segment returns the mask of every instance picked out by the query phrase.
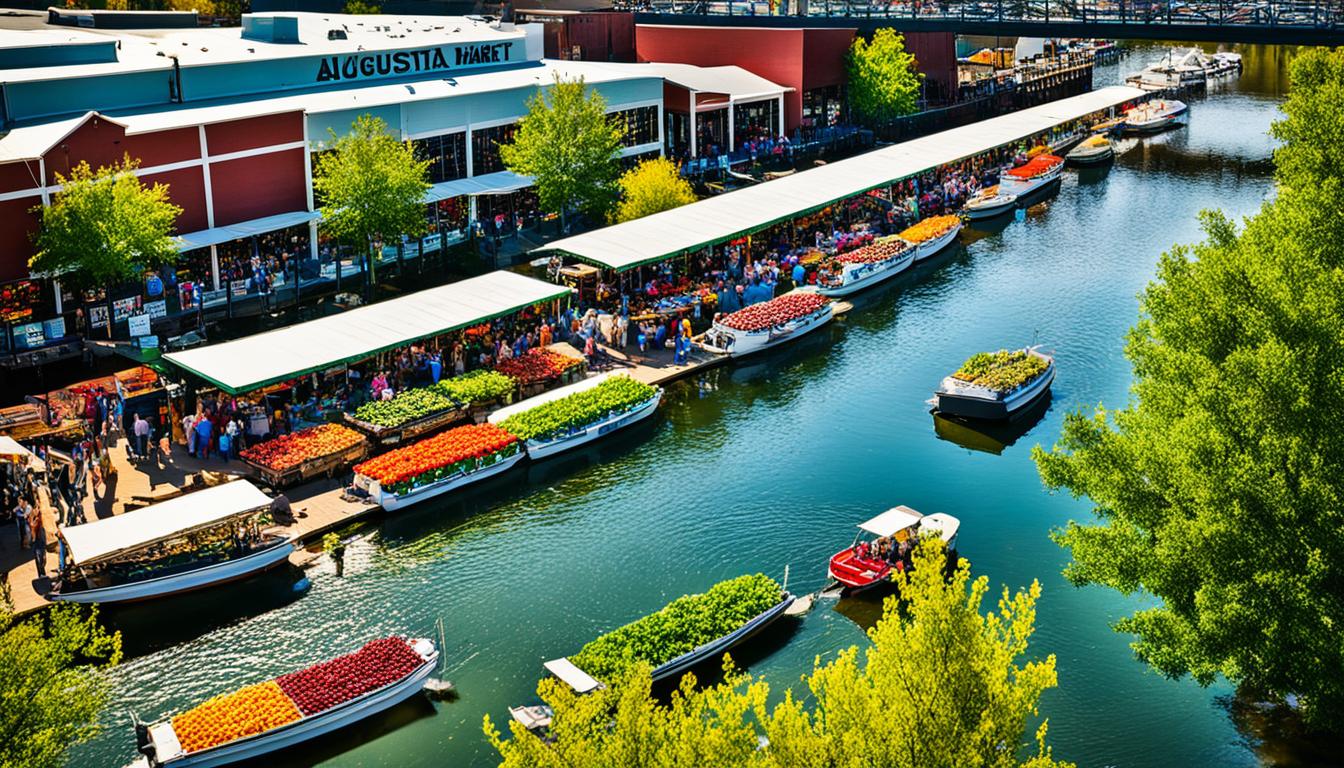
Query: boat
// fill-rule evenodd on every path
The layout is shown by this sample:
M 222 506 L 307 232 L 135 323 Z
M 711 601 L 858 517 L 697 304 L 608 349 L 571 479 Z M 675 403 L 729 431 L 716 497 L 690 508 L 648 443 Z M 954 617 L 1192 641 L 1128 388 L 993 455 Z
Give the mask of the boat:
M 896 236 L 889 236 L 852 253 L 838 255 L 833 260 L 839 267 L 828 271 L 823 279 L 819 274 L 818 285 L 805 287 L 827 297 L 843 297 L 878 284 L 902 272 L 914 263 L 917 250 L 916 246 Z
M 916 244 L 915 262 L 926 260 L 950 245 L 956 238 L 963 224 L 961 216 L 949 214 L 925 218 L 900 233 L 901 237 Z
M 1022 165 L 1005 171 L 1000 178 L 999 188 L 1002 193 L 1013 194 L 1020 200 L 1047 187 L 1060 179 L 1064 162 L 1062 158 L 1051 154 L 1039 154 Z
M 1211 57 L 1212 65 L 1212 75 L 1220 77 L 1227 77 L 1240 74 L 1244 68 L 1241 54 L 1230 52 L 1217 52 Z
M 1104 136 L 1095 135 L 1082 142 L 1065 156 L 1066 163 L 1078 166 L 1089 166 L 1100 165 L 1112 160 L 1115 156 L 1113 144 Z
M 611 433 L 644 420 L 656 412 L 664 392 L 659 386 L 652 397 L 625 410 L 607 414 L 588 424 L 571 429 L 568 433 L 547 439 L 528 439 L 524 442 L 527 455 L 534 460 L 539 460 L 579 447 Z M 547 392 L 492 412 L 488 418 L 489 423 L 500 424 L 511 416 L 527 411 L 544 404 L 584 391 L 592 389 L 613 376 L 622 374 L 603 373 Z
M 766 350 L 801 337 L 825 325 L 834 318 L 834 304 L 827 299 L 814 309 L 799 313 L 774 325 L 766 326 L 753 326 L 749 329 L 734 327 L 726 323 L 739 314 L 755 308 L 770 306 L 794 296 L 811 296 L 826 299 L 813 292 L 793 291 L 758 305 L 754 305 L 715 322 L 699 343 L 701 347 L 713 353 L 739 358 Z
M 447 475 L 399 493 L 384 486 L 378 481 L 356 470 L 353 484 L 356 489 L 385 510 L 391 512 L 438 496 L 461 487 L 504 473 L 517 464 L 528 454 L 515 442 L 514 447 L 474 460 L 471 468 L 462 468 Z
M 142 756 L 135 765 L 145 768 L 209 768 L 257 758 L 335 731 L 399 704 L 420 692 L 438 663 L 439 653 L 432 641 L 424 639 L 390 638 L 370 643 L 350 656 L 367 652 L 376 643 L 402 642 L 416 655 L 408 660 L 398 660 L 404 665 L 415 664 L 404 675 L 395 680 L 318 711 L 307 713 L 282 683 L 290 674 L 267 682 L 276 683 L 299 716 L 281 725 L 193 751 L 185 749 L 175 727 L 175 717 L 169 717 L 149 725 L 136 725 L 137 746 Z M 330 665 L 341 660 L 337 659 L 324 664 Z
M 945 543 L 949 562 L 956 562 L 956 540 L 960 523 L 958 519 L 945 513 L 924 515 L 907 506 L 900 505 L 860 524 L 853 544 L 830 557 L 828 573 L 833 582 L 840 585 L 844 593 L 855 594 L 890 584 L 893 569 L 905 569 L 910 567 L 910 554 L 918 537 L 936 535 Z
M 1011 367 L 1023 365 L 1040 369 L 1011 389 L 996 388 L 983 383 L 979 376 L 972 380 L 966 372 L 980 356 L 974 356 L 957 372 L 944 378 L 935 393 L 936 409 L 942 414 L 979 419 L 1006 419 L 1016 412 L 1030 405 L 1048 392 L 1055 376 L 1056 368 L 1052 357 L 1040 351 L 1038 346 L 1010 352 L 987 353 L 993 361 L 987 364 L 986 370 L 1001 374 Z M 1035 362 L 1027 363 L 1029 357 Z
M 1203 87 L 1207 82 L 1210 72 L 1216 70 L 1215 63 L 1197 48 L 1190 48 L 1181 55 L 1174 49 L 1167 52 L 1162 59 L 1152 63 L 1139 72 L 1127 78 L 1127 83 L 1148 90 L 1186 89 Z
M 59 567 L 59 576 L 49 600 L 79 603 L 118 603 L 158 598 L 244 579 L 286 562 L 297 546 L 295 536 L 263 527 L 261 517 L 270 510 L 271 498 L 244 479 L 195 491 L 140 509 L 81 525 L 58 528 L 58 536 L 64 544 L 64 560 Z
M 1152 134 L 1185 124 L 1188 119 L 1188 106 L 1182 101 L 1171 99 L 1156 99 L 1144 103 L 1126 112 L 1125 119 L 1125 132 L 1136 134 Z
M 967 201 L 964 207 L 964 213 L 970 220 L 981 220 L 993 218 L 1015 210 L 1017 201 L 1017 196 L 1013 194 L 1002 192 L 999 185 L 994 185 L 980 190 Z

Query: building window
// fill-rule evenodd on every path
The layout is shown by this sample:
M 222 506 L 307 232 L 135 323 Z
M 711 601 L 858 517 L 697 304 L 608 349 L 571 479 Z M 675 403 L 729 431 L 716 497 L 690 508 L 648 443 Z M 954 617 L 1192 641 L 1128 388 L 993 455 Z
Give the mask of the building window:
M 439 183 L 467 177 L 466 160 L 466 136 L 465 131 L 415 140 L 412 142 L 417 158 L 430 160 L 428 175 L 430 183 Z
M 660 153 L 655 150 L 651 151 L 627 156 L 620 158 L 619 162 L 622 172 L 624 172 L 632 169 L 641 163 L 650 160 L 660 158 Z
M 625 148 L 659 142 L 658 119 L 658 109 L 655 105 L 617 111 L 609 114 L 609 118 L 614 124 L 623 125 L 625 131 L 621 145 Z
M 506 170 L 500 155 L 500 145 L 511 143 L 517 127 L 516 123 L 475 130 L 472 133 L 473 176 L 477 176 Z
M 739 146 L 750 140 L 761 140 L 779 135 L 779 103 L 775 98 L 763 101 L 737 104 L 734 109 L 734 141 Z

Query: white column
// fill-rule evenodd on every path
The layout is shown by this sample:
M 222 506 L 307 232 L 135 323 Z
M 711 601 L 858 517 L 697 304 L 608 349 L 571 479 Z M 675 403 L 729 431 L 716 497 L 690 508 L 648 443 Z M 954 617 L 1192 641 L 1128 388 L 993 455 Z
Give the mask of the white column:
M 778 99 L 778 105 L 779 109 L 778 116 L 778 131 L 781 136 L 785 134 L 785 118 L 784 95 L 782 92 Z
M 52 283 L 55 295 L 54 296 L 54 301 L 56 314 L 59 315 L 63 314 L 63 306 L 61 285 L 59 280 L 53 280 Z
M 219 290 L 220 286 L 220 276 L 219 263 L 217 251 L 217 246 L 212 244 L 210 248 L 212 266 L 213 286 L 214 290 Z
M 727 113 L 727 152 L 730 153 L 735 149 L 735 105 L 730 96 Z
M 658 124 L 659 153 L 660 157 L 665 156 L 665 122 L 664 103 L 660 100 L 657 106 Z
M 310 248 L 310 258 L 316 261 L 318 258 L 318 221 L 315 219 L 309 222 Z M 320 270 L 320 262 L 319 267 Z
M 690 151 L 691 157 L 698 157 L 696 115 L 696 91 L 689 89 L 689 119 Z
M 474 175 L 473 162 L 473 132 L 470 125 L 468 125 L 465 134 L 466 168 L 466 176 L 469 178 Z

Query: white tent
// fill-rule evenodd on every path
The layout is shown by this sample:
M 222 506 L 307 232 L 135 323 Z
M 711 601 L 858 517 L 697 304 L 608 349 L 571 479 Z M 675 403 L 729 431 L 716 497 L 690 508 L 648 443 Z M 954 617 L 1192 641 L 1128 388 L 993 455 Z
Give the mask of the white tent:
M 33 456 L 31 452 L 8 435 L 0 435 L 0 460 L 18 461 L 22 461 Z
M 269 506 L 271 499 L 245 479 L 189 493 L 158 504 L 77 526 L 61 528 L 59 532 L 65 542 L 73 562 L 77 565 L 99 560 L 165 539 L 216 524 L 236 515 Z

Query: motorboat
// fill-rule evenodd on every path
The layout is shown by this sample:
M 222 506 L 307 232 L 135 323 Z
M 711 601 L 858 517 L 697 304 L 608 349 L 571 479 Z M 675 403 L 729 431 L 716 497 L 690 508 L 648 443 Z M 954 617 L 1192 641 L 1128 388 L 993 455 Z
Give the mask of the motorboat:
M 981 189 L 966 202 L 963 212 L 970 220 L 981 220 L 994 218 L 1016 209 L 1017 195 L 1002 192 L 998 184 Z
M 1206 84 L 1209 72 L 1213 67 L 1211 60 L 1197 48 L 1191 48 L 1182 53 L 1171 49 L 1159 60 L 1150 64 L 1141 71 L 1127 79 L 1130 84 L 1150 90 L 1165 89 L 1176 89 L 1202 87 Z
M 1055 376 L 1056 370 L 1053 357 L 1040 351 L 1037 346 L 1020 350 L 978 354 L 968 359 L 957 372 L 944 378 L 935 393 L 935 405 L 938 411 L 948 415 L 979 419 L 1006 419 L 1016 412 L 1027 407 L 1048 392 Z
M 1188 119 L 1188 105 L 1176 99 L 1155 99 L 1139 105 L 1125 113 L 1125 132 L 1135 134 L 1152 134 L 1185 124 Z
M 138 601 L 186 592 L 244 579 L 286 562 L 297 546 L 295 536 L 265 526 L 263 517 L 269 510 L 272 499 L 245 479 L 191 492 L 147 507 L 80 525 L 58 528 L 58 535 L 65 546 L 56 586 L 47 597 L 53 601 L 84 603 L 109 603 Z
M 1242 54 L 1231 52 L 1216 52 L 1211 58 L 1212 66 L 1211 75 L 1219 77 L 1227 77 L 1241 74 L 1243 67 Z
M 1059 180 L 1064 164 L 1063 158 L 1050 154 L 1039 154 L 1020 166 L 1005 171 L 1000 178 L 999 188 L 1002 193 L 1013 194 L 1020 200 L 1049 186 Z
M 699 343 L 701 347 L 713 353 L 739 358 L 775 347 L 806 335 L 829 323 L 834 318 L 834 306 L 830 299 L 813 292 L 796 290 L 759 304 L 750 306 L 714 322 Z M 792 297 L 809 297 L 814 300 L 800 300 Z
M 902 238 L 915 244 L 915 262 L 926 260 L 941 251 L 955 241 L 963 225 L 960 215 L 949 214 L 925 218 L 900 233 Z
M 1066 163 L 1077 166 L 1091 166 L 1100 165 L 1112 160 L 1115 155 L 1113 146 L 1109 139 L 1102 135 L 1094 135 L 1081 143 L 1069 152 L 1065 157 Z
M 605 414 L 588 424 L 571 428 L 566 434 L 553 436 L 547 439 L 533 438 L 524 441 L 527 454 L 532 460 L 540 460 L 582 446 L 599 438 L 642 421 L 655 413 L 664 394 L 660 386 L 649 399 L 622 410 Z M 594 388 L 612 376 L 625 374 L 604 373 L 544 393 L 492 412 L 487 418 L 490 423 L 501 424 L 510 417 L 548 403 Z
M 291 720 L 249 735 L 221 741 L 214 737 L 203 740 L 209 745 L 191 749 L 193 737 L 178 729 L 184 728 L 182 715 L 166 718 L 149 725 L 136 724 L 137 747 L 143 757 L 131 765 L 137 768 L 210 768 L 258 758 L 335 731 L 399 704 L 420 692 L 438 663 L 439 651 L 429 639 L 387 638 L 367 645 L 359 651 L 321 664 L 324 682 L 346 682 L 338 688 L 334 685 L 323 691 L 325 695 L 308 702 L 297 682 L 290 684 L 287 679 L 299 679 L 315 667 L 262 683 L 274 698 L 291 708 Z M 398 651 L 397 668 L 408 670 L 395 679 L 352 696 L 348 694 L 368 685 L 362 681 L 341 679 L 357 675 L 358 665 L 340 665 L 341 660 L 367 652 L 376 642 L 384 653 L 394 643 L 404 643 L 405 650 Z M 342 696 L 350 696 L 334 704 L 328 704 Z
M 945 543 L 950 562 L 955 562 L 956 542 L 960 522 L 956 517 L 943 513 L 924 515 L 907 506 L 900 505 L 860 524 L 853 544 L 830 557 L 828 573 L 833 582 L 838 583 L 846 593 L 854 594 L 890 584 L 893 570 L 911 568 L 911 553 L 919 538 L 937 536 Z
M 836 266 L 819 271 L 818 285 L 805 287 L 827 297 L 843 297 L 878 284 L 904 271 L 914 263 L 917 251 L 916 246 L 897 236 L 889 236 L 850 253 L 841 254 L 827 261 Z

